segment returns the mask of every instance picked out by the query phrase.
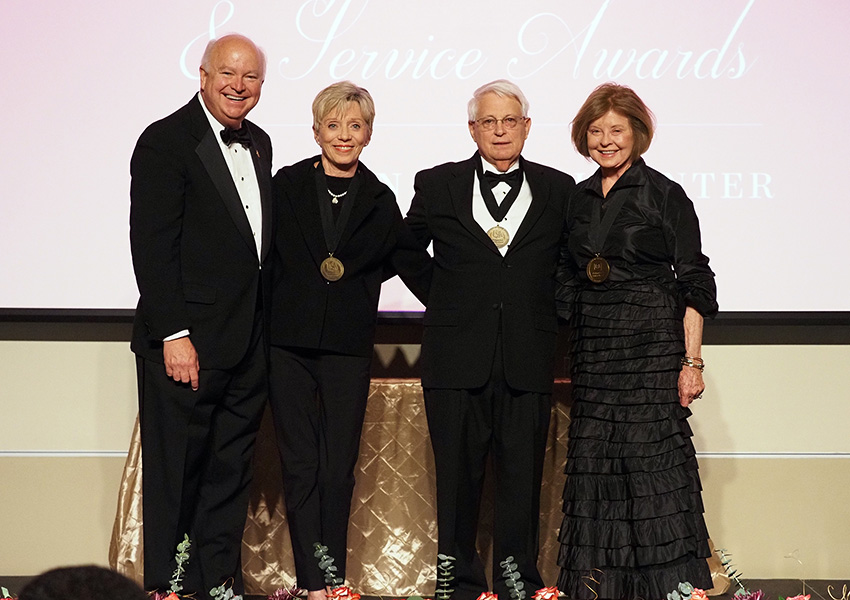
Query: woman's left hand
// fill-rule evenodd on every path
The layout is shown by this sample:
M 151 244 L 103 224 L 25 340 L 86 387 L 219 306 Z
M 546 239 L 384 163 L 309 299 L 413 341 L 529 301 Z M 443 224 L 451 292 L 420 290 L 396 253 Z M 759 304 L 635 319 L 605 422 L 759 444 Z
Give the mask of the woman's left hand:
M 680 372 L 678 383 L 678 391 L 680 403 L 683 407 L 688 407 L 693 400 L 701 398 L 705 387 L 702 373 L 698 368 L 687 366 L 683 366 Z
M 701 349 L 703 325 L 703 317 L 694 307 L 688 306 L 685 312 L 683 323 L 684 327 L 685 347 L 686 357 L 692 357 L 701 363 Z M 702 371 L 695 367 L 683 365 L 681 369 L 678 381 L 678 392 L 680 403 L 683 407 L 688 407 L 693 400 L 700 398 L 705 388 Z

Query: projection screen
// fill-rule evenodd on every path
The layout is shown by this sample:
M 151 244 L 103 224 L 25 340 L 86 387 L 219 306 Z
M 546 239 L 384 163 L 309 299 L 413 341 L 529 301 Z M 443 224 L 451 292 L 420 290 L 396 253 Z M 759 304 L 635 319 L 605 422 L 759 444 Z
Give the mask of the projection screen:
M 403 213 L 408 209 L 415 172 L 436 164 L 465 159 L 476 149 L 466 126 L 466 104 L 473 90 L 490 79 L 507 78 L 521 86 L 531 102 L 532 129 L 523 155 L 584 179 L 596 169 L 570 146 L 570 122 L 585 97 L 598 83 L 614 81 L 632 86 L 655 112 L 659 129 L 645 160 L 683 185 L 701 217 L 704 250 L 717 274 L 721 311 L 850 311 L 850 278 L 846 264 L 850 218 L 848 193 L 838 180 L 847 164 L 842 145 L 850 136 L 846 105 L 850 89 L 850 3 L 845 1 L 739 0 L 702 1 L 528 0 L 523 2 L 347 0 L 205 0 L 125 2 L 3 0 L 0 4 L 0 42 L 4 65 L 4 138 L 0 147 L 2 190 L 0 230 L 0 308 L 133 309 L 137 299 L 128 244 L 129 159 L 138 135 L 149 123 L 174 111 L 197 92 L 199 58 L 208 39 L 233 31 L 251 36 L 266 50 L 269 63 L 261 100 L 250 116 L 273 136 L 275 169 L 318 153 L 310 128 L 310 104 L 317 91 L 335 80 L 349 79 L 369 89 L 378 105 L 372 142 L 360 158 L 393 189 Z M 381 311 L 418 311 L 421 306 L 396 278 L 383 286 Z

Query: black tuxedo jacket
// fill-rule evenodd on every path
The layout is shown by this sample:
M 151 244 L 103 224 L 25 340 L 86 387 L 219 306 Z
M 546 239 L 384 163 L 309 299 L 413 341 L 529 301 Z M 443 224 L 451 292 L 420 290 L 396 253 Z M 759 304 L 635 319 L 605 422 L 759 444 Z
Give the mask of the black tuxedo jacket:
M 263 220 L 262 256 L 258 256 L 257 249 L 248 220 L 217 140 L 197 97 L 193 97 L 188 104 L 169 116 L 150 125 L 139 138 L 131 160 L 131 195 L 130 232 L 132 256 L 140 297 L 135 317 L 131 349 L 146 359 L 162 362 L 162 338 L 188 328 L 202 368 L 226 369 L 236 365 L 247 351 L 254 324 L 261 284 L 261 272 L 268 264 L 273 232 L 271 189 L 272 145 L 267 134 L 254 124 L 246 121 L 254 146 L 250 148 L 261 193 Z
M 314 164 L 321 159 L 316 156 L 280 170 L 274 177 L 273 188 L 278 215 L 275 247 L 276 259 L 272 298 L 271 345 L 313 349 L 358 356 L 371 357 L 381 283 L 396 272 L 421 301 L 426 297 L 432 261 L 425 248 L 418 243 L 404 224 L 394 196 L 389 188 L 360 162 L 358 172 L 361 182 L 347 223 L 334 254 L 344 265 L 344 273 L 341 279 L 329 283 L 321 274 L 320 265 L 328 255 L 317 194 Z
M 471 389 L 483 386 L 489 380 L 498 334 L 502 335 L 505 377 L 509 386 L 520 391 L 551 393 L 557 333 L 554 275 L 563 233 L 568 200 L 575 183 L 571 176 L 551 168 L 524 161 L 524 171 L 533 197 L 530 207 L 504 257 L 473 217 L 472 199 L 476 154 L 469 160 L 441 165 L 416 174 L 415 193 L 406 221 L 422 245 L 432 241 L 435 262 L 425 314 L 421 361 L 423 386 L 427 388 Z

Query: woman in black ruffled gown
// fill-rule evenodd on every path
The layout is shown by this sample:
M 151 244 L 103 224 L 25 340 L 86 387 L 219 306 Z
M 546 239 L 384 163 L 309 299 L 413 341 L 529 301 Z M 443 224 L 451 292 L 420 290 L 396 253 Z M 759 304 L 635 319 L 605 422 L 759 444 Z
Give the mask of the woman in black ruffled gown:
M 559 556 L 559 589 L 573 599 L 662 599 L 682 581 L 706 589 L 712 586 L 706 559 L 709 555 L 697 463 L 688 424 L 689 404 L 703 393 L 701 346 L 703 318 L 717 314 L 715 279 L 701 248 L 699 225 L 692 203 L 679 185 L 646 165 L 641 156 L 648 148 L 654 131 L 653 115 L 631 88 L 605 83 L 590 95 L 573 121 L 572 141 L 580 153 L 598 163 L 599 169 L 575 189 L 568 217 L 569 236 L 559 270 L 559 313 L 571 321 L 573 336 L 572 386 L 573 396 Z

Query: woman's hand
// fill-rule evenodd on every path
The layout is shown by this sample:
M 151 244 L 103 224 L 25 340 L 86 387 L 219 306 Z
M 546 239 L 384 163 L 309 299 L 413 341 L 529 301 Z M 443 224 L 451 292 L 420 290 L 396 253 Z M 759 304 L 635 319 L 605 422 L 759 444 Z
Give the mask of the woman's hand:
M 678 379 L 678 392 L 680 404 L 684 407 L 688 407 L 693 400 L 701 398 L 703 392 L 705 388 L 702 372 L 697 367 L 683 366 Z
M 703 326 L 703 318 L 697 310 L 688 305 L 684 316 L 685 352 L 687 357 L 695 359 L 701 364 L 701 350 Z M 700 398 L 705 387 L 701 370 L 696 367 L 683 365 L 678 380 L 678 391 L 680 403 L 683 407 L 687 407 L 694 399 Z

